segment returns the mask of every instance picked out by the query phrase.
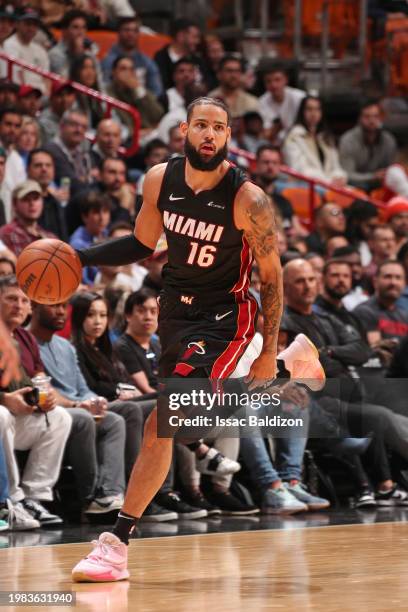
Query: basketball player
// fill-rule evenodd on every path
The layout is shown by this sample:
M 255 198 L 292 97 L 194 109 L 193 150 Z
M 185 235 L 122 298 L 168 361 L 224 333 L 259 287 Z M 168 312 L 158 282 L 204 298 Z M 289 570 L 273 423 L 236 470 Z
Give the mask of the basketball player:
M 282 309 L 282 282 L 273 209 L 269 199 L 260 188 L 249 182 L 240 170 L 226 161 L 228 144 L 231 134 L 229 113 L 225 105 L 217 100 L 203 97 L 194 101 L 188 108 L 187 121 L 181 124 L 181 130 L 186 139 L 185 158 L 176 158 L 152 168 L 146 175 L 143 192 L 143 205 L 136 221 L 134 234 L 78 252 L 83 265 L 125 265 L 152 255 L 164 227 L 168 245 L 168 262 L 163 271 L 163 290 L 160 297 L 159 332 L 162 349 L 160 376 L 223 379 L 232 374 L 254 335 L 257 305 L 249 290 L 251 264 L 254 258 L 258 266 L 261 282 L 261 300 L 264 322 L 262 350 L 250 367 L 247 379 L 251 389 L 275 378 L 277 371 L 277 338 Z M 157 407 L 146 422 L 143 446 L 132 472 L 124 504 L 112 532 L 102 534 L 90 555 L 78 563 L 72 572 L 75 581 L 114 581 L 128 578 L 127 561 L 127 547 L 129 536 L 148 504 L 162 484 L 169 469 L 172 452 L 172 438 L 157 438 Z M 317 361 L 314 352 L 311 360 Z

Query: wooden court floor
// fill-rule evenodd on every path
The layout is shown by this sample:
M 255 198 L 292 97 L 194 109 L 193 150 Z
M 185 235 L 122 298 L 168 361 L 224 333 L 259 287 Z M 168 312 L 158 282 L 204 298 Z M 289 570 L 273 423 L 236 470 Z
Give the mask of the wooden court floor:
M 41 547 L 0 549 L 0 590 L 75 590 L 77 599 L 75 608 L 47 606 L 46 610 L 68 610 L 96 612 L 248 612 L 265 610 L 315 612 L 383 612 L 408 610 L 408 525 L 401 522 L 299 529 L 224 533 L 133 540 L 129 548 L 131 581 L 111 584 L 70 584 L 70 570 L 73 564 L 90 549 L 87 544 L 67 544 Z M 7 607 L 11 611 L 43 610 L 44 607 Z

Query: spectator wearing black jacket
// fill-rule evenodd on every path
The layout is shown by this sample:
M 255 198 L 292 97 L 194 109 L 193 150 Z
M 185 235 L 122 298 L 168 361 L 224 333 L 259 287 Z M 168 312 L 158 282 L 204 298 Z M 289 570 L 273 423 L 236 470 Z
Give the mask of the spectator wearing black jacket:
M 320 360 L 328 379 L 333 378 L 339 383 L 339 389 L 334 388 L 330 382 L 320 394 L 319 403 L 335 417 L 353 435 L 359 437 L 373 436 L 372 442 L 367 452 L 367 456 L 377 488 L 376 495 L 377 502 L 382 505 L 408 505 L 408 494 L 404 491 L 399 490 L 392 480 L 386 448 L 386 444 L 408 459 L 407 419 L 393 413 L 385 407 L 363 402 L 362 390 L 358 380 L 354 379 L 349 370 L 349 366 L 360 366 L 366 361 L 369 353 L 366 343 L 356 333 L 349 330 L 332 315 L 321 312 L 317 314 L 313 312 L 313 305 L 317 296 L 317 287 L 315 275 L 309 263 L 301 259 L 289 261 L 284 268 L 284 288 L 287 303 L 281 325 L 281 330 L 288 332 L 290 342 L 297 333 L 305 333 L 319 349 Z

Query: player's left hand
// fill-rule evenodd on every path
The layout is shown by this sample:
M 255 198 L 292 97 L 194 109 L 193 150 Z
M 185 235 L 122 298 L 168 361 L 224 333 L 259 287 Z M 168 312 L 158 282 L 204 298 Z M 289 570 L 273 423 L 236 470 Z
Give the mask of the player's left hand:
M 270 353 L 261 353 L 253 362 L 249 372 L 244 381 L 249 384 L 248 385 L 249 390 L 269 384 L 276 378 L 277 370 L 276 354 Z

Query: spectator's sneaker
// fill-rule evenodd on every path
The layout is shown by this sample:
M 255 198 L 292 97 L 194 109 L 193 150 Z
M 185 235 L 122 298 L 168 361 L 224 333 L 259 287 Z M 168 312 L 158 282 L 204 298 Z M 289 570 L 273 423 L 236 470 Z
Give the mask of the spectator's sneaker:
M 195 507 L 203 509 L 207 511 L 208 516 L 218 515 L 221 514 L 221 509 L 209 502 L 205 497 L 201 491 L 194 492 L 185 494 L 185 498 L 188 503 Z
M 273 489 L 269 488 L 265 493 L 262 501 L 261 510 L 262 514 L 276 514 L 285 515 L 294 514 L 300 512 L 308 511 L 308 506 L 300 501 L 283 486 L 282 487 Z
M 7 508 L 0 510 L 0 519 L 7 521 L 8 528 L 13 531 L 20 531 L 36 529 L 41 526 L 39 521 L 34 519 L 30 513 L 26 511 L 22 504 L 20 502 L 12 504 L 10 500 L 7 500 Z
M 324 387 L 326 379 L 324 370 L 319 360 L 319 354 L 318 350 L 305 334 L 298 334 L 293 342 L 277 356 L 277 360 L 283 361 L 285 368 L 290 374 L 290 378 L 295 381 L 305 384 L 313 391 L 319 391 Z
M 206 517 L 208 514 L 206 510 L 192 506 L 182 501 L 179 495 L 173 491 L 168 493 L 164 493 L 156 496 L 158 503 L 164 508 L 178 514 L 178 519 L 197 519 Z
M 129 578 L 129 573 L 127 569 L 127 546 L 118 539 L 114 534 L 107 532 L 102 533 L 97 541 L 93 541 L 94 548 L 90 554 L 76 565 L 72 571 L 72 577 L 75 582 L 110 582 L 124 580 Z
M 387 491 L 376 491 L 375 497 L 378 506 L 408 506 L 408 493 L 395 485 L 391 490 Z
M 241 467 L 239 463 L 224 456 L 216 448 L 210 448 L 204 457 L 200 458 L 201 459 L 196 458 L 196 468 L 200 473 L 210 475 L 217 475 L 221 476 L 226 475 L 233 474 L 239 471 Z
M 43 526 L 59 525 L 63 523 L 63 519 L 57 515 L 51 513 L 37 500 L 25 498 L 22 502 L 22 504 L 27 512 Z
M 375 508 L 377 505 L 373 492 L 369 488 L 361 491 L 355 501 L 355 508 Z
M 303 483 L 298 482 L 297 484 L 293 485 L 286 483 L 284 485 L 289 492 L 299 501 L 306 505 L 309 511 L 315 511 L 324 509 L 328 508 L 330 504 L 329 500 L 312 495 L 307 489 Z
M 93 500 L 85 511 L 86 514 L 100 514 L 107 513 L 111 512 L 115 510 L 120 510 L 124 502 L 124 497 L 120 494 L 121 495 L 110 496 L 101 498 L 97 498 Z
M 222 515 L 231 515 L 242 516 L 255 514 L 259 514 L 259 508 L 253 505 L 243 502 L 234 496 L 229 491 L 223 492 L 217 491 L 213 491 L 210 496 L 211 502 L 221 509 Z
M 162 522 L 166 521 L 177 520 L 178 516 L 176 512 L 168 510 L 153 502 L 151 502 L 146 509 L 142 516 L 140 520 L 142 522 Z

